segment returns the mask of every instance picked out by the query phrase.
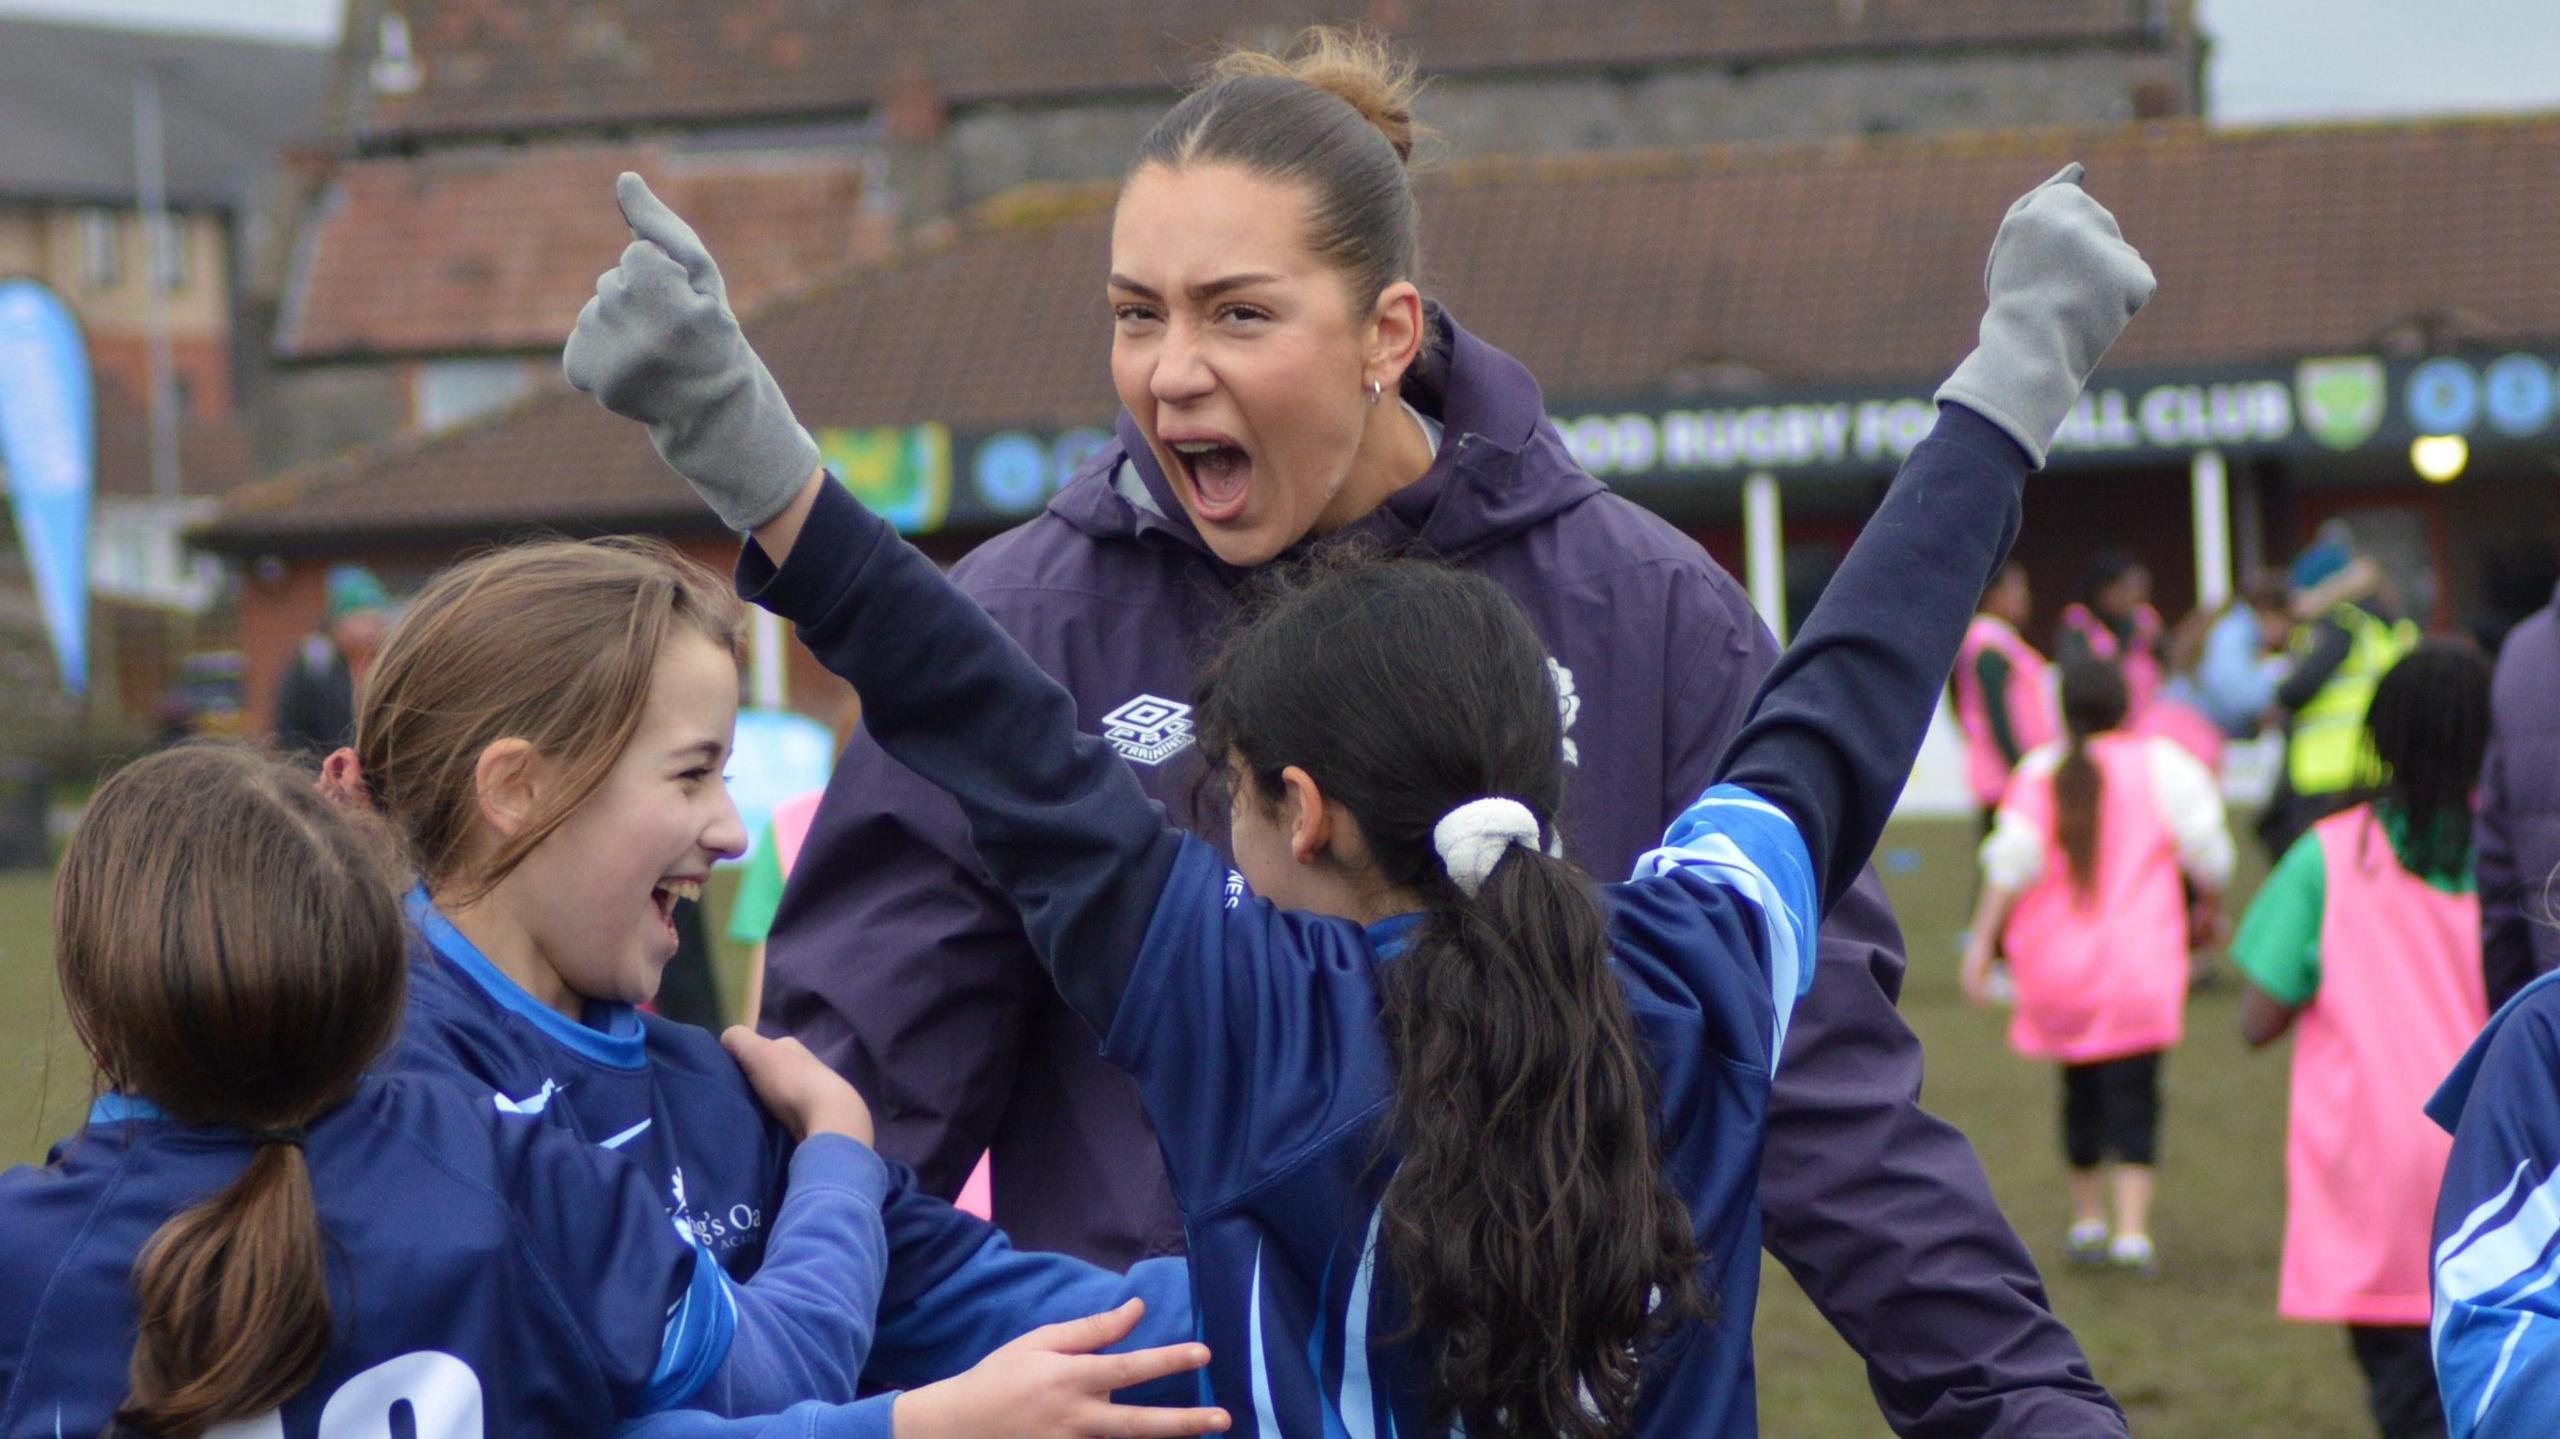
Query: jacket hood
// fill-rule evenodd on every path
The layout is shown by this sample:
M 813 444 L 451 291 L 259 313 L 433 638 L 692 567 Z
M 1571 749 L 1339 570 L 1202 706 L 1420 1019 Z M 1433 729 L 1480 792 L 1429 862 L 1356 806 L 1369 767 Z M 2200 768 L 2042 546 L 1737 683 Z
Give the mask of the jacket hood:
M 1419 549 L 1452 560 L 1521 532 L 1607 490 L 1575 465 L 1547 416 L 1538 383 L 1518 361 L 1466 332 L 1436 303 L 1427 306 L 1430 362 L 1404 385 L 1406 401 L 1444 426 L 1440 449 L 1429 471 L 1341 533 L 1372 537 L 1393 550 Z M 1116 420 L 1114 441 L 1097 452 L 1047 506 L 1048 513 L 1096 540 L 1179 544 L 1208 558 L 1231 583 L 1244 573 L 1217 560 L 1182 509 L 1133 420 L 1124 410 Z M 1126 461 L 1152 505 L 1144 508 L 1113 483 Z

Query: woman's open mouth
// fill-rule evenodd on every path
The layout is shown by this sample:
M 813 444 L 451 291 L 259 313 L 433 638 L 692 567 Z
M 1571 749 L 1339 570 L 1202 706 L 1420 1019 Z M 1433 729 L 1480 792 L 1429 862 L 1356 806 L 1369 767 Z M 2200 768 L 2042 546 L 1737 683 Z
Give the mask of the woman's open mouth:
M 1189 483 L 1195 504 L 1195 520 L 1210 523 L 1230 523 L 1241 515 L 1249 498 L 1253 466 L 1250 456 L 1240 447 L 1222 441 L 1186 439 L 1166 442 Z

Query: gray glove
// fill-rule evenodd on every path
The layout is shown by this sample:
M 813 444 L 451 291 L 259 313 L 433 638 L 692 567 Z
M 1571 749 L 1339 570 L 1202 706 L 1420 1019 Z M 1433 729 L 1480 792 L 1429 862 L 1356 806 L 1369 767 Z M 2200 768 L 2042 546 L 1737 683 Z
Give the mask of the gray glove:
M 2154 290 L 2157 280 L 2139 254 L 2124 240 L 2114 217 L 2077 185 L 2084 168 L 2075 161 L 2011 205 L 1999 227 L 1985 271 L 1986 306 L 1977 345 L 1936 393 L 1937 401 L 1955 401 L 1991 420 L 2018 441 L 2041 470 L 2050 444 L 2100 359 Z
M 639 175 L 624 171 L 615 184 L 622 217 L 636 236 L 579 314 L 563 355 L 567 381 L 617 414 L 645 424 L 658 451 L 732 530 L 748 531 L 786 508 L 818 465 L 819 451 L 738 327 L 716 265 L 694 231 L 652 194 Z

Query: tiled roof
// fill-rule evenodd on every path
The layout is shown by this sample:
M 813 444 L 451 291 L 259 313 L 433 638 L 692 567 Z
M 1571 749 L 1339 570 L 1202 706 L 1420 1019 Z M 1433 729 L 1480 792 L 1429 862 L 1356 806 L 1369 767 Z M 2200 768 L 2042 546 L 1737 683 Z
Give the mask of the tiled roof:
M 1110 5 L 1031 0 L 454 0 L 399 0 L 391 6 L 407 23 L 418 83 L 406 93 L 375 90 L 360 129 L 373 139 L 638 121 L 832 113 L 868 108 L 920 83 L 946 102 L 1161 90 L 1190 74 L 1222 42 L 1272 43 L 1310 22 L 1366 22 L 1387 29 L 1434 74 L 1529 67 L 1772 61 L 1843 51 L 2149 40 L 2186 6 L 2146 0 L 1435 0 L 1116 0 Z
M 685 154 L 656 144 L 554 143 L 526 149 L 489 147 L 350 161 L 340 168 L 304 239 L 277 344 L 281 354 L 297 359 L 542 348 L 557 345 L 601 272 L 630 238 L 611 201 L 614 176 L 624 169 L 640 170 L 721 256 L 735 305 L 750 310 L 781 290 L 882 254 L 887 226 L 859 213 L 863 168 L 849 155 L 825 152 Z
M 1465 165 L 1425 185 L 1424 286 L 1475 332 L 1521 358 L 1555 399 L 1640 395 L 1704 370 L 1739 369 L 1779 386 L 1928 381 L 1969 347 L 1980 309 L 1982 257 L 2011 198 L 2075 157 L 2160 275 L 2161 289 L 2109 362 L 2145 366 L 2249 361 L 2364 349 L 2413 320 L 2454 325 L 2474 340 L 2560 337 L 2560 115 L 2513 119 L 2227 133 L 2184 122 L 2100 132 L 2055 130 Z M 811 426 L 941 422 L 956 429 L 1094 421 L 1112 412 L 1103 299 L 1109 189 L 1023 193 L 980 209 L 950 244 L 811 291 L 763 313 L 749 332 Z M 213 534 L 244 546 L 374 529 L 567 521 L 601 526 L 685 517 L 692 505 L 635 428 L 571 393 L 534 399 L 507 418 L 442 439 L 356 455 L 243 493 Z
M 152 498 L 151 427 L 144 403 L 110 381 L 101 381 L 95 395 L 97 435 L 95 490 L 102 498 Z M 209 419 L 183 415 L 177 430 L 179 483 L 182 494 L 191 498 L 225 495 L 251 479 L 255 472 L 253 440 L 246 426 L 228 417 Z

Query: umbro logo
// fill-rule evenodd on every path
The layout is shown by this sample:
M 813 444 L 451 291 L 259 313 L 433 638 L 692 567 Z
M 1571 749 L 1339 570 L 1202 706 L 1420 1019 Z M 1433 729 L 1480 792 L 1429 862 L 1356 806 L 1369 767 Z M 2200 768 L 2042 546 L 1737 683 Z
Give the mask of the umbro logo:
M 1127 762 L 1155 767 L 1194 744 L 1191 705 L 1141 693 L 1101 717 L 1102 736 Z

